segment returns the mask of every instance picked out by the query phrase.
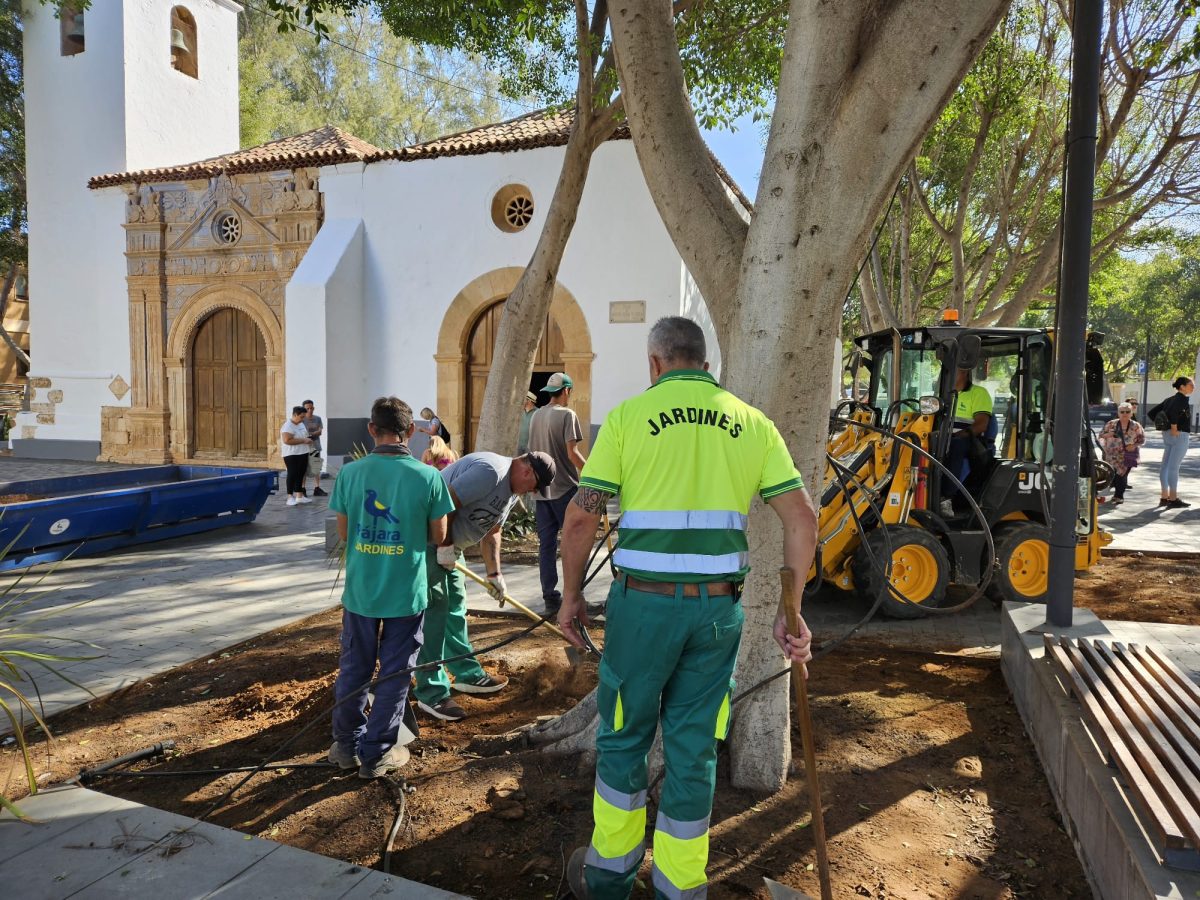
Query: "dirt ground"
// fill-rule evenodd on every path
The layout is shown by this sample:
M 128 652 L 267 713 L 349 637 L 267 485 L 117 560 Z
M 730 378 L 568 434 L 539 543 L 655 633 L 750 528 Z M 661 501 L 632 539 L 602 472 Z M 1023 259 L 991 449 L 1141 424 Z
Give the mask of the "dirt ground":
M 813 666 L 811 692 L 835 896 L 886 898 L 1082 898 L 1091 895 L 995 661 L 914 653 L 850 644 Z M 407 815 L 389 866 L 398 875 L 476 897 L 535 898 L 565 896 L 564 859 L 589 836 L 592 775 L 575 760 L 528 751 L 483 759 L 470 750 L 476 734 L 496 734 L 570 706 L 595 684 L 594 664 L 570 670 L 554 637 L 527 637 L 484 660 L 488 668 L 510 676 L 510 688 L 492 698 L 460 697 L 472 716 L 457 724 L 423 723 L 407 777 Z M 317 722 L 280 760 L 317 763 L 328 748 L 328 713 L 336 654 L 337 614 L 331 611 L 134 686 L 123 693 L 56 717 L 53 748 L 39 747 L 36 764 L 43 784 L 63 780 L 82 768 L 169 738 L 179 747 L 170 760 L 137 766 L 140 771 L 200 770 L 197 777 L 106 778 L 94 787 L 156 807 L 198 817 L 241 776 L 211 776 L 205 769 L 259 762 L 308 722 Z M 216 823 L 366 866 L 379 867 L 401 789 L 385 778 L 371 783 L 323 767 L 260 774 L 211 819 Z M 763 874 L 818 896 L 799 735 L 795 733 L 794 777 L 779 794 L 760 798 L 730 787 L 722 758 L 712 828 L 711 897 L 766 897 Z M 478 647 L 521 629 L 511 620 L 475 619 L 471 627 Z M 0 771 L 17 778 L 16 752 L 0 750 Z M 634 897 L 650 897 L 648 865 Z
M 1100 565 L 1085 575 L 1077 578 L 1075 605 L 1089 608 L 1101 619 L 1192 625 L 1200 624 L 1200 559 L 1166 559 L 1137 555 L 1104 557 Z

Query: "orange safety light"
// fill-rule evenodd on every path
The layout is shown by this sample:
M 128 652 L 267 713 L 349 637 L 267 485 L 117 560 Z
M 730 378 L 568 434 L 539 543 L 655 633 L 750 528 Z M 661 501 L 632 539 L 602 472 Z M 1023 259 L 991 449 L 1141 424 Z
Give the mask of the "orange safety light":
M 957 324 L 959 321 L 959 314 L 956 309 L 948 308 L 943 311 L 943 315 L 942 324 Z

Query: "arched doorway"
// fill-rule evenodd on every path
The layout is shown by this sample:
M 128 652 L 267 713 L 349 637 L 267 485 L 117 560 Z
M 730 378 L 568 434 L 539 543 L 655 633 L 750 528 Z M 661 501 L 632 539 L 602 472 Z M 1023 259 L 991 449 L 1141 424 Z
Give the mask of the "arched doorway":
M 265 459 L 267 455 L 268 426 L 267 419 L 267 355 L 264 337 L 251 317 L 243 310 L 225 307 L 211 313 L 196 329 L 190 352 L 192 403 L 191 447 L 194 457 Z
M 506 298 L 496 301 L 482 311 L 471 328 L 464 357 L 464 381 L 466 389 L 466 428 L 464 436 L 465 452 L 471 452 L 474 448 L 487 380 L 492 363 L 499 326 Z M 545 384 L 551 374 L 564 369 L 562 355 L 564 345 L 562 331 L 552 311 L 548 315 L 534 361 L 530 389 L 536 392 Z

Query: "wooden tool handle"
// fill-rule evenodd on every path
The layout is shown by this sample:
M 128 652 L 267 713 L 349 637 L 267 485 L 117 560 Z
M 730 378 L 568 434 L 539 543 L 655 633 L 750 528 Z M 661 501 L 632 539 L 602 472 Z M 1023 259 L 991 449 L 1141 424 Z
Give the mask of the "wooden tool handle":
M 791 678 L 796 699 L 805 763 L 805 767 L 811 807 L 811 816 L 822 900 L 833 900 L 820 789 L 817 774 L 807 683 L 802 664 L 793 662 Z M 789 634 L 798 635 L 800 631 L 800 617 L 796 606 L 795 581 L 794 574 L 790 568 L 784 567 L 780 569 L 781 587 L 781 604 L 784 609 Z

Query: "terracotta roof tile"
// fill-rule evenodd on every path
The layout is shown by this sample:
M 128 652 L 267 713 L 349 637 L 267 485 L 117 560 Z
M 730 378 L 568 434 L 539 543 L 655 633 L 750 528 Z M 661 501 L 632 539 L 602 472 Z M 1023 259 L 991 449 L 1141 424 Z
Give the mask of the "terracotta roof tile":
M 485 125 L 423 143 L 380 153 L 369 161 L 392 160 L 404 161 L 442 157 L 516 151 L 541 147 L 560 146 L 567 143 L 574 118 L 574 110 L 556 111 L 539 110 L 507 121 Z M 609 140 L 626 139 L 630 137 L 627 125 L 621 124 Z
M 380 153 L 368 159 L 368 163 L 384 160 L 408 161 L 449 156 L 476 155 L 497 152 L 509 152 L 540 147 L 561 146 L 567 143 L 574 118 L 574 110 L 552 112 L 541 110 L 503 122 L 486 125 L 423 143 Z M 743 193 L 725 168 L 710 151 L 710 156 L 719 175 L 746 210 L 752 210 L 752 203 Z M 609 140 L 622 140 L 631 138 L 628 125 L 621 123 Z
M 574 119 L 574 110 L 553 111 L 539 110 L 507 121 L 485 125 L 422 143 L 392 150 L 383 150 L 336 127 L 328 125 L 308 132 L 232 153 L 184 165 L 97 176 L 89 180 L 89 188 L 99 188 L 138 182 L 149 182 L 212 177 L 220 173 L 233 174 L 352 162 L 405 161 L 522 150 L 566 145 Z M 753 206 L 714 155 L 710 156 L 720 176 L 747 210 Z M 621 124 L 609 140 L 625 140 L 631 138 L 627 124 Z
M 379 148 L 331 125 L 250 148 L 188 164 L 97 176 L 89 180 L 90 189 L 131 183 L 214 177 L 219 173 L 233 174 L 361 161 L 382 153 Z

